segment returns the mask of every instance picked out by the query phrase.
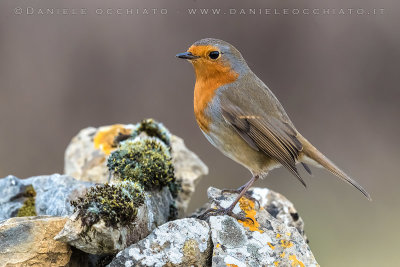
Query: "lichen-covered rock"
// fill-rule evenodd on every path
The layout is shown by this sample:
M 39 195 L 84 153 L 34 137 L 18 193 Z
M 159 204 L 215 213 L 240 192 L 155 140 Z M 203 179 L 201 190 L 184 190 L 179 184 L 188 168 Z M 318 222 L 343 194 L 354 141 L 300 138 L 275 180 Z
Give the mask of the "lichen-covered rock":
M 0 266 L 67 266 L 70 260 L 71 250 L 68 244 L 56 241 L 52 238 L 62 229 L 67 219 L 63 217 L 39 216 L 36 217 L 27 217 L 13 218 L 6 220 L 0 222 Z
M 106 218 L 99 216 L 90 216 L 86 210 L 86 217 L 82 217 L 82 213 L 78 209 L 69 219 L 65 225 L 64 229 L 56 236 L 56 240 L 69 243 L 71 245 L 85 252 L 93 254 L 113 254 L 142 239 L 151 233 L 152 230 L 166 222 L 171 216 L 171 206 L 173 206 L 174 201 L 168 187 L 164 187 L 161 191 L 157 191 L 146 192 L 144 197 L 143 204 L 134 207 L 135 211 L 133 220 L 125 218 L 125 214 L 120 214 L 115 211 L 122 209 L 109 210 L 106 198 L 97 198 L 98 201 L 91 205 L 83 206 L 93 211 L 95 207 L 97 213 L 107 207 L 108 211 L 102 215 L 113 216 L 115 218 Z M 130 203 L 113 203 L 119 205 L 130 205 Z M 116 200 L 110 197 L 111 201 L 116 202 Z
M 2 220 L 17 216 L 18 212 L 22 207 L 26 199 L 24 195 L 26 191 L 26 187 L 23 181 L 14 176 L 10 175 L 6 177 L 1 179 L 0 180 L 0 220 Z
M 254 201 L 243 196 L 232 212 L 243 215 L 251 219 L 245 221 L 237 220 L 229 216 L 213 216 L 209 219 L 212 236 L 213 247 L 212 266 L 289 266 L 318 266 L 318 265 L 306 241 L 298 229 L 289 225 L 294 223 L 287 217 L 291 217 L 289 210 L 284 209 L 281 213 L 283 220 L 274 217 L 263 208 L 263 204 L 268 206 L 268 191 L 259 189 L 253 189 L 253 197 L 260 201 L 261 207 L 258 207 Z M 208 192 L 209 198 L 212 202 L 211 206 L 215 208 L 217 202 L 221 207 L 226 208 L 230 205 L 237 195 L 235 194 L 221 194 L 221 191 L 215 188 L 209 188 Z M 284 212 L 289 213 L 284 217 Z
M 284 223 L 286 225 L 291 226 L 296 228 L 306 241 L 308 244 L 308 240 L 304 228 L 304 222 L 298 213 L 294 206 L 287 198 L 280 194 L 274 191 L 267 188 L 260 188 L 256 187 L 250 189 L 249 192 L 250 195 L 259 201 L 260 206 L 264 208 L 270 215 Z
M 209 266 L 209 257 L 211 253 L 210 230 L 208 224 L 204 221 L 191 218 L 187 218 L 169 222 L 161 226 L 155 230 L 146 238 L 120 252 L 108 266 L 113 267 L 117 267 L 122 266 L 126 267 L 137 266 L 152 266 L 156 267 L 167 266 Z
M 42 215 L 63 216 L 68 215 L 73 213 L 73 209 L 69 201 L 84 193 L 93 183 L 79 181 L 70 176 L 54 174 L 50 175 L 37 176 L 25 179 L 20 179 L 11 175 L 4 178 L 0 179 L 0 220 L 2 220 L 17 216 L 36 215 Z
M 174 174 L 174 170 L 169 149 L 161 140 L 155 137 L 142 136 L 138 136 L 133 139 L 130 138 L 120 143 L 119 148 L 109 156 L 107 165 L 110 171 L 113 175 L 113 181 L 131 181 L 139 183 L 143 186 L 145 190 L 159 190 L 166 186 L 170 188 L 173 196 L 177 197 L 178 188 Z
M 91 226 L 102 219 L 107 227 L 114 226 L 126 226 L 136 219 L 138 208 L 144 204 L 145 194 L 143 187 L 138 183 L 128 181 L 124 181 L 117 184 L 101 184 L 91 188 L 88 191 L 84 196 L 70 202 L 75 208 L 82 223 L 86 228 L 90 229 Z
M 106 183 L 109 179 L 109 173 L 106 164 L 107 156 L 118 147 L 114 139 L 120 135 L 129 135 L 132 133 L 133 125 L 127 125 L 115 124 L 115 125 L 99 127 L 99 128 L 90 127 L 83 129 L 72 139 L 65 152 L 64 163 L 64 173 L 83 181 L 90 181 L 98 183 Z
M 111 177 L 107 165 L 107 159 L 110 154 L 117 149 L 120 142 L 129 138 L 134 138 L 140 135 L 144 135 L 157 138 L 164 142 L 170 148 L 176 181 L 181 185 L 176 201 L 176 206 L 181 217 L 186 210 L 192 194 L 195 190 L 195 187 L 202 176 L 207 174 L 208 170 L 205 164 L 192 152 L 185 146 L 183 140 L 169 133 L 167 129 L 160 123 L 155 122 L 154 120 L 149 119 L 135 125 L 129 124 L 124 125 L 120 124 L 96 128 L 90 127 L 82 130 L 72 139 L 65 152 L 64 167 L 65 174 L 72 176 L 79 180 L 104 183 L 109 181 Z
M 167 128 L 161 123 L 156 121 L 153 119 L 144 119 L 139 123 L 135 125 L 130 137 L 131 138 L 133 139 L 144 133 L 149 137 L 153 137 L 157 138 L 163 142 L 166 146 L 170 147 L 170 144 L 171 134 Z
M 65 153 L 65 172 L 79 179 L 66 175 L 37 176 L 22 180 L 12 176 L 0 179 L 0 220 L 15 216 L 48 215 L 62 216 L 69 215 L 68 218 L 42 216 L 15 218 L 0 222 L 0 265 L 15 266 L 85 266 L 89 265 L 132 266 L 318 266 L 307 244 L 303 222 L 291 202 L 283 196 L 268 189 L 254 188 L 249 190 L 250 197 L 243 197 L 232 212 L 250 218 L 246 220 L 237 220 L 229 216 L 213 216 L 206 221 L 190 218 L 170 221 L 183 216 L 199 179 L 209 171 L 195 154 L 186 148 L 182 139 L 173 135 L 161 124 L 150 118 L 135 125 L 115 125 L 84 129 L 72 140 Z M 208 192 L 209 202 L 196 213 L 198 214 L 206 208 L 228 207 L 238 194 L 222 194 L 219 189 L 209 188 Z
M 186 212 L 191 198 L 196 186 L 202 177 L 208 174 L 208 167 L 200 160 L 198 156 L 187 148 L 184 143 L 183 139 L 173 135 L 171 137 L 171 149 L 172 159 L 174 167 L 174 171 L 176 179 L 180 184 L 181 188 L 178 194 L 177 198 L 176 203 L 178 210 L 179 217 L 182 217 Z

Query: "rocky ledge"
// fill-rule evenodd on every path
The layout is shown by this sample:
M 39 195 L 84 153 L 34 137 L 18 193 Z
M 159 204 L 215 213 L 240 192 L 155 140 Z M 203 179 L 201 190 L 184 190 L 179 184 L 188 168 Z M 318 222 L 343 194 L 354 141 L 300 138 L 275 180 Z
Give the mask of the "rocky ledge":
M 11 175 L 0 180 L 0 266 L 318 266 L 310 248 L 304 230 L 304 223 L 291 202 L 281 195 L 265 188 L 252 188 L 248 197 L 243 197 L 232 212 L 251 218 L 243 221 L 227 216 L 213 216 L 205 220 L 199 220 L 196 215 L 208 208 L 227 207 L 236 196 L 211 187 L 207 190 L 209 201 L 191 215 L 186 214 L 188 204 L 198 182 L 209 171 L 203 162 L 185 146 L 183 140 L 173 135 L 160 123 L 149 119 L 135 125 L 115 125 L 84 129 L 73 138 L 65 153 L 65 173 L 20 179 Z

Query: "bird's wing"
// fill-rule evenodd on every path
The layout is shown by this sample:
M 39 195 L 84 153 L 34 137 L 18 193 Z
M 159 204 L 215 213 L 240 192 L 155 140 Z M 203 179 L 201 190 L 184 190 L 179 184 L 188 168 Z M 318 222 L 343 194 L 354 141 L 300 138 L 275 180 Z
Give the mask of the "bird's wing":
M 256 150 L 260 150 L 268 156 L 284 166 L 305 186 L 307 186 L 299 174 L 295 164 L 300 152 L 302 151 L 303 147 L 301 143 L 297 138 L 297 131 L 289 124 L 272 116 L 261 116 L 258 114 L 253 114 L 245 111 L 227 99 L 223 99 L 221 102 L 221 111 L 224 118 L 248 144 L 251 147 Z

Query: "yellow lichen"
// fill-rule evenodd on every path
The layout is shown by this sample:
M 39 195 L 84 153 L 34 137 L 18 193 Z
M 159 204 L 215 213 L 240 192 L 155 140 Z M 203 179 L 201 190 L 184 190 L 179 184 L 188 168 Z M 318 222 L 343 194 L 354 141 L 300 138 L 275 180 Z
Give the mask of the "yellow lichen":
M 276 234 L 276 238 L 280 238 L 281 235 L 278 233 Z
M 292 261 L 291 265 L 292 267 L 296 267 L 300 266 L 301 267 L 305 267 L 304 263 L 298 260 L 296 256 L 297 255 L 291 255 L 287 258 Z
M 274 263 L 274 266 L 278 266 L 279 264 L 278 260 L 277 262 L 276 260 Z
M 289 248 L 293 246 L 293 243 L 289 240 L 280 240 L 281 246 L 284 248 Z
M 267 243 L 272 250 L 276 249 L 275 248 L 275 246 L 274 246 L 269 242 Z
M 128 135 L 131 134 L 132 130 L 131 129 L 127 129 L 121 124 L 116 124 L 107 127 L 103 130 L 101 130 L 95 135 L 94 140 L 94 145 L 96 149 L 100 149 L 107 155 L 109 155 L 112 151 L 116 149 L 117 147 L 115 143 L 115 138 L 120 134 L 124 135 Z
M 243 221 L 239 220 L 239 221 L 243 226 L 247 227 L 251 231 L 257 231 L 261 233 L 265 232 L 259 228 L 260 226 L 255 217 L 256 215 L 255 205 L 254 201 L 252 201 L 244 197 L 242 197 L 239 201 L 239 205 L 242 210 L 245 214 L 245 216 L 252 219 L 253 220 L 247 220 Z
M 285 234 L 290 237 L 291 235 L 291 233 L 289 232 Z
M 282 252 L 280 255 L 281 258 L 285 257 L 285 252 Z
M 216 248 L 218 248 L 222 245 L 218 243 L 217 243 L 216 246 Z
M 182 250 L 186 260 L 189 262 L 195 262 L 200 256 L 200 251 L 198 242 L 194 239 L 190 239 L 185 242 Z
M 233 264 L 226 264 L 226 266 L 231 267 L 239 267 L 237 265 Z

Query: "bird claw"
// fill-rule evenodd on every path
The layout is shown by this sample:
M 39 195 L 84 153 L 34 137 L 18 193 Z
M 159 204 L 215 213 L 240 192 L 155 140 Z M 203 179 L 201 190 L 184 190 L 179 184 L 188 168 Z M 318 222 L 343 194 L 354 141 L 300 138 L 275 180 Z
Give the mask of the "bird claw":
M 251 220 L 253 224 L 254 222 L 254 220 L 252 218 L 244 216 L 245 215 L 237 214 L 233 213 L 231 208 L 221 208 L 217 209 L 213 208 L 211 208 L 207 210 L 202 214 L 196 217 L 201 220 L 206 220 L 211 216 L 220 216 L 227 215 L 236 219 L 242 221 Z

